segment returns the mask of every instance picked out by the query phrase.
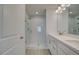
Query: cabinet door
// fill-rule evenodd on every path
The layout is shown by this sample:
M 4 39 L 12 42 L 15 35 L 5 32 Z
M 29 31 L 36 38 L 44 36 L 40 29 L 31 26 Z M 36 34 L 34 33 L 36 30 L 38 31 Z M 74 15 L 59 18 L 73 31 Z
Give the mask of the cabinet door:
M 12 5 L 13 4 L 9 5 L 8 4 L 4 5 L 0 5 L 0 29 L 1 27 L 0 32 L 1 37 L 0 40 L 0 54 L 3 55 L 24 55 L 25 53 L 25 21 L 24 23 L 25 19 L 25 5 L 19 5 L 21 4 L 16 5 L 18 4 L 14 5 L 16 4 Z
M 47 36 L 48 41 L 47 39 L 48 45 L 49 51 L 50 49 L 51 41 L 49 40 L 51 40 L 49 36 Z
M 47 36 L 47 42 L 49 50 L 50 50 L 50 44 L 51 46 L 50 41 L 51 40 L 49 36 Z
M 58 54 L 61 55 L 61 54 L 64 55 L 78 55 L 76 53 L 69 48 L 64 44 L 61 42 L 57 42 L 58 46 Z
M 59 47 L 58 48 L 58 55 L 66 55 L 64 51 Z
M 53 55 L 57 55 L 57 47 L 56 42 L 51 40 L 52 44 L 51 42 L 51 52 Z
M 52 55 L 57 55 L 57 46 L 56 45 L 55 38 L 54 38 L 50 36 L 49 37 L 49 48 Z
M 52 53 L 52 44 L 51 39 L 52 38 L 48 37 L 49 41 L 48 42 L 48 46 L 51 53 Z

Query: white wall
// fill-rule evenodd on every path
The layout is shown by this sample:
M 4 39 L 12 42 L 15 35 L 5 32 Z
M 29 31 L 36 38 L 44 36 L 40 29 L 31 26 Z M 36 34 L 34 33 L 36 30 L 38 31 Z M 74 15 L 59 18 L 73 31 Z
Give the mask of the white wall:
M 0 39 L 2 36 L 2 25 L 3 21 L 2 23 L 3 15 L 3 7 L 4 6 L 0 5 Z
M 47 33 L 53 33 L 53 34 L 57 33 L 57 16 L 55 12 L 55 11 L 48 9 L 46 11 L 46 29 Z
M 62 33 L 68 33 L 68 21 L 69 23 L 68 18 L 68 14 L 67 10 L 62 13 L 61 21 L 61 25 L 62 27 L 61 26 Z M 58 20 L 59 20 L 59 19 L 58 18 Z

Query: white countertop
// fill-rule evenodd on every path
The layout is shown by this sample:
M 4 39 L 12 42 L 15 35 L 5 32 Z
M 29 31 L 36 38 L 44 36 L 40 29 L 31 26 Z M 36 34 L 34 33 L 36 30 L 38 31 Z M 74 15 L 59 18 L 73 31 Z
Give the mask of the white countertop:
M 73 50 L 79 54 L 79 39 L 77 38 L 66 35 L 61 35 L 49 33 L 48 35 L 50 35 L 54 37 L 58 40 L 65 44 Z

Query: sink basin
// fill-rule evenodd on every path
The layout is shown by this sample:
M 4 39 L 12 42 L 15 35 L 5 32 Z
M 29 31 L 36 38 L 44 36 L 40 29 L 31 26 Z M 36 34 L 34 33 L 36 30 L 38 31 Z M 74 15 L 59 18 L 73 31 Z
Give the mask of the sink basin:
M 79 44 L 79 41 L 77 40 L 67 40 L 65 41 L 72 42 L 76 42 L 77 43 L 78 42 Z
M 67 42 L 79 47 L 79 40 L 66 40 Z
M 75 41 L 79 41 L 79 39 L 78 39 L 71 37 L 66 36 L 62 36 L 60 37 L 64 40 L 73 41 L 71 40 Z

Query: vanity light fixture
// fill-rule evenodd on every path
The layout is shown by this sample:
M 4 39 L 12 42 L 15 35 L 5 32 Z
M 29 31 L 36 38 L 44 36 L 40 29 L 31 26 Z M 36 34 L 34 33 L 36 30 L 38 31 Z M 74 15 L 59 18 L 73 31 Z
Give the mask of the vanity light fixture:
M 62 10 L 66 10 L 65 6 Z
M 62 13 L 62 10 L 59 12 Z
M 70 7 L 70 4 L 67 4 L 66 7 Z
M 61 4 L 61 7 L 65 7 L 65 4 Z
M 56 10 L 56 13 L 58 13 L 58 10 Z
M 61 10 L 61 7 L 58 7 L 58 10 Z
M 70 6 L 70 4 L 61 4 L 61 7 L 60 5 L 56 11 L 56 13 L 61 13 L 65 10 L 67 9 L 65 8 Z M 70 13 L 72 13 L 71 11 Z

